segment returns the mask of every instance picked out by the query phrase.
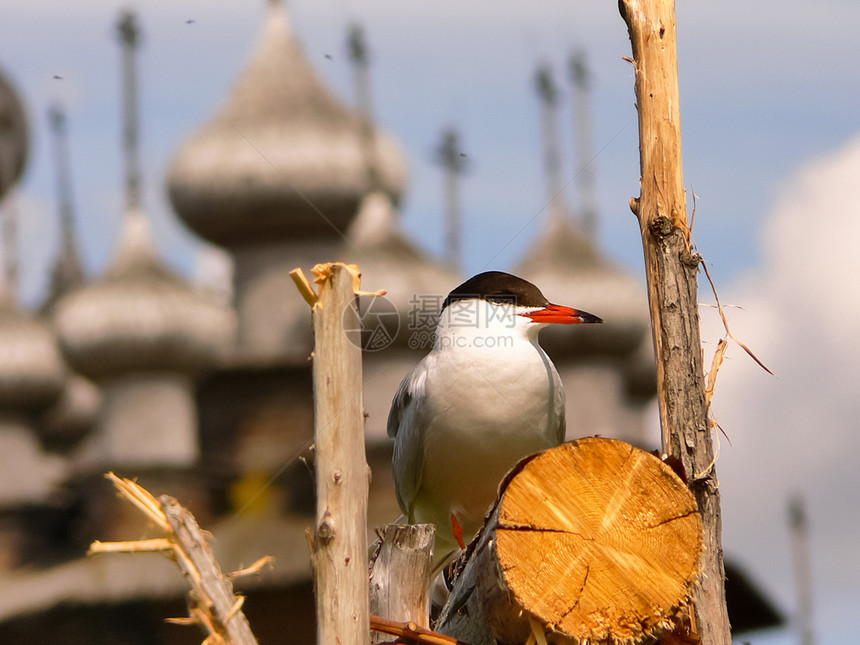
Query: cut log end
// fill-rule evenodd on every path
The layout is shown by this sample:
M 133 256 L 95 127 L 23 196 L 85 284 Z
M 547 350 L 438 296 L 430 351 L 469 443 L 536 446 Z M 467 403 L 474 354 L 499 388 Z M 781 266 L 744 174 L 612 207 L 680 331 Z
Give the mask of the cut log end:
M 593 437 L 560 446 L 533 459 L 512 479 L 501 500 L 495 532 L 497 557 L 505 582 L 517 606 L 541 620 L 553 633 L 581 641 L 631 643 L 673 628 L 685 608 L 698 571 L 702 539 L 702 526 L 693 495 L 672 470 L 658 458 L 621 441 Z

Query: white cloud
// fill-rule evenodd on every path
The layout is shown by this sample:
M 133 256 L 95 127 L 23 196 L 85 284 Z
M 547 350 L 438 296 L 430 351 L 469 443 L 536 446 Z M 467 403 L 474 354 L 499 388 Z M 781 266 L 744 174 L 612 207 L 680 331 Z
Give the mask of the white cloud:
M 835 634 L 860 627 L 856 612 L 838 617 L 838 626 L 824 618 L 842 597 L 860 601 L 856 580 L 860 579 L 860 559 L 855 540 L 860 531 L 860 511 L 855 499 L 860 489 L 860 471 L 855 464 L 860 448 L 858 388 L 860 381 L 860 288 L 860 256 L 855 249 L 860 236 L 860 203 L 855 197 L 860 168 L 860 135 L 841 149 L 804 167 L 785 185 L 777 205 L 763 228 L 763 264 L 722 297 L 745 308 L 729 311 L 733 330 L 778 374 L 774 379 L 763 372 L 735 347 L 720 374 L 713 411 L 731 439 L 731 448 L 724 442 L 718 467 L 723 500 L 725 548 L 741 556 L 787 609 L 794 606 L 793 579 L 785 508 L 790 495 L 799 493 L 806 497 L 811 524 L 814 582 L 822 640 L 836 643 Z M 713 340 L 721 333 L 715 315 L 708 314 L 703 337 Z

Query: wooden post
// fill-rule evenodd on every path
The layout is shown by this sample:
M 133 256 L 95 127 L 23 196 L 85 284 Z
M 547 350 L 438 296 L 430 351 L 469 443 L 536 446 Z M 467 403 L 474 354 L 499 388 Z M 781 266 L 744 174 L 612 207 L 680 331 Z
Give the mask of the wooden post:
M 390 620 L 414 624 L 422 628 L 429 628 L 429 586 L 432 567 L 432 551 L 436 527 L 431 524 L 409 525 L 388 524 L 384 529 L 375 557 L 371 558 L 370 585 L 370 612 Z M 391 639 L 374 631 L 371 643 L 385 642 Z
M 313 321 L 315 340 L 313 371 L 315 413 L 315 461 L 317 505 L 313 555 L 318 644 L 367 645 L 369 638 L 369 594 L 367 574 L 367 536 L 366 525 L 368 490 L 368 469 L 365 457 L 361 349 L 357 329 L 350 338 L 344 327 L 344 311 L 356 306 L 355 285 L 358 272 L 346 265 L 336 263 L 314 267 L 319 286 L 319 298 L 313 306 Z
M 700 259 L 691 248 L 682 165 L 675 13 L 673 0 L 619 0 L 620 11 L 628 27 L 632 48 L 640 135 L 641 197 L 631 199 L 630 205 L 639 220 L 643 243 L 658 377 L 658 395 L 664 452 L 682 461 L 701 513 L 705 532 L 704 551 L 699 583 L 694 593 L 696 627 L 706 645 L 729 644 L 731 637 L 725 600 L 724 569 L 722 556 L 720 503 L 706 397 L 697 300 L 697 270 Z

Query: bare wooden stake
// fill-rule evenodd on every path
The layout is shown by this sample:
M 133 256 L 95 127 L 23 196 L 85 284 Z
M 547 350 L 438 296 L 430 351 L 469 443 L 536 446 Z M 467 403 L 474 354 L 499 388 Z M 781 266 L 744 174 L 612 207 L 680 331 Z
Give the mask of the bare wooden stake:
M 696 626 L 706 645 L 729 645 L 731 637 L 725 600 L 724 569 L 722 556 L 720 501 L 704 381 L 704 372 L 698 318 L 697 273 L 700 257 L 692 252 L 682 166 L 675 12 L 673 0 L 620 0 L 619 6 L 629 31 L 632 47 L 640 136 L 641 195 L 631 200 L 631 207 L 638 218 L 643 242 L 658 378 L 658 395 L 664 452 L 682 461 L 704 522 L 705 540 L 702 567 L 694 597 Z
M 315 465 L 317 492 L 317 506 L 313 556 L 318 644 L 365 645 L 369 638 L 369 593 L 367 575 L 367 533 L 368 467 L 365 459 L 361 348 L 358 330 L 346 331 L 343 316 L 356 306 L 357 268 L 340 263 L 314 266 L 320 296 L 313 306 L 313 320 L 315 340 L 313 371 L 315 413 Z M 354 311 L 352 320 L 359 320 Z
M 432 563 L 432 551 L 436 529 L 433 524 L 410 525 L 389 524 L 384 528 L 376 554 L 372 560 L 370 574 L 370 613 L 391 620 L 415 624 L 422 628 L 429 628 L 429 597 L 428 593 Z M 372 643 L 387 640 L 385 636 L 379 637 L 373 635 Z

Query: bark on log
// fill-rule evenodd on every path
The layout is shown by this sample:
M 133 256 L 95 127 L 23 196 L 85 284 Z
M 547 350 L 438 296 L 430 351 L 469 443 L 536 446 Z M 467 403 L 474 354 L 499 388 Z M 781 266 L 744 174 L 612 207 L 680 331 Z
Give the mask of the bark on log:
M 675 13 L 673 0 L 620 0 L 619 6 L 630 35 L 636 78 L 635 84 L 640 134 L 641 196 L 631 200 L 631 208 L 638 217 L 643 243 L 658 379 L 658 396 L 664 453 L 679 459 L 686 471 L 702 517 L 705 532 L 702 570 L 694 593 L 696 627 L 706 645 L 729 645 L 731 637 L 725 598 L 719 493 L 706 397 L 697 300 L 697 269 L 701 258 L 692 252 L 682 165 Z
M 429 628 L 429 580 L 432 568 L 432 550 L 436 528 L 432 524 L 410 525 L 388 524 L 383 531 L 381 541 L 371 562 L 370 579 L 370 613 L 399 622 L 411 622 L 422 628 Z M 372 632 L 372 643 L 387 641 L 389 637 L 378 632 Z
M 686 603 L 698 570 L 702 529 L 694 498 L 682 480 L 661 459 L 621 441 L 592 437 L 561 445 L 522 463 L 513 471 L 482 532 L 469 548 L 466 564 L 457 577 L 453 591 L 434 629 L 472 644 L 525 643 L 536 620 L 551 642 L 603 642 L 632 643 L 673 630 L 683 618 Z
M 355 282 L 358 274 L 345 264 L 335 263 L 314 267 L 320 289 L 319 299 L 313 306 L 315 344 L 313 368 L 315 415 L 315 466 L 317 489 L 317 507 L 313 557 L 316 600 L 318 643 L 367 644 L 369 631 L 369 593 L 367 581 L 367 530 L 368 469 L 365 457 L 361 351 L 357 330 L 351 338 L 343 325 L 345 309 L 355 306 Z

